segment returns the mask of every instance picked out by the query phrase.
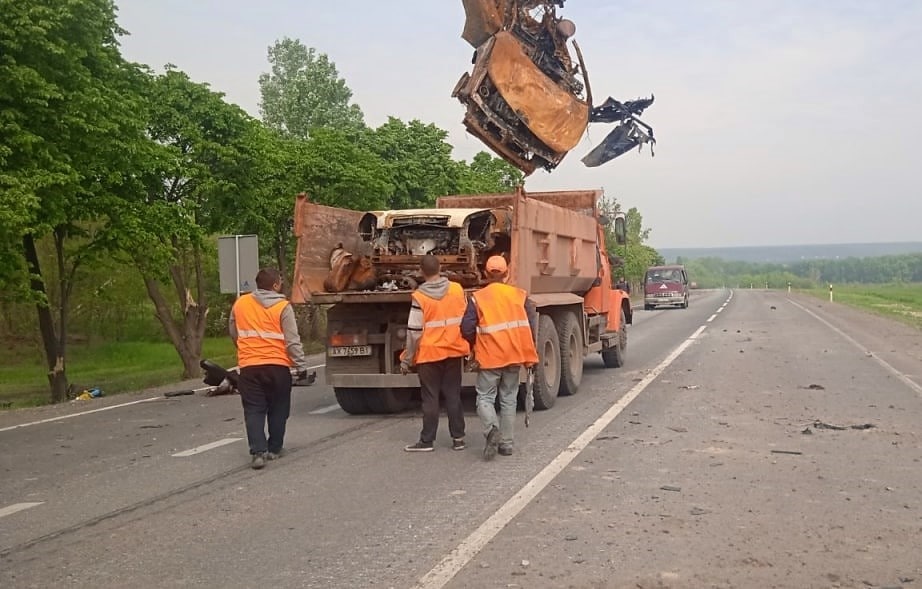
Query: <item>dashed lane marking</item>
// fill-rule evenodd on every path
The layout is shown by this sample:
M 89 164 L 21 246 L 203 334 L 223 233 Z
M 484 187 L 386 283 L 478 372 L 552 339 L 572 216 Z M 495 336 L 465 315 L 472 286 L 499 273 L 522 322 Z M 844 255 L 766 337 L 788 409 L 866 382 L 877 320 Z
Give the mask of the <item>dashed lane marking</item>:
M 316 415 L 328 413 L 336 410 L 340 408 L 339 404 L 335 404 L 320 408 L 313 410 L 308 413 L 312 415 Z
M 173 454 L 171 455 L 174 457 L 186 457 L 194 455 L 242 440 L 243 438 L 236 437 L 234 438 L 226 438 L 187 450 Z
M 45 502 L 24 502 L 22 503 L 13 504 L 3 508 L 0 508 L 0 518 L 43 504 Z

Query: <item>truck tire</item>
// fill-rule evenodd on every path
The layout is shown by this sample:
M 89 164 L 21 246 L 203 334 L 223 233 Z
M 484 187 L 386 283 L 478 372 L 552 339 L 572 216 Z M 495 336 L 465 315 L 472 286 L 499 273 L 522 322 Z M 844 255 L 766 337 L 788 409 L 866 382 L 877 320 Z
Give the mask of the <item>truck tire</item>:
M 371 412 L 366 399 L 367 389 L 345 388 L 334 388 L 334 392 L 338 403 L 343 410 L 352 415 L 363 415 Z
M 385 414 L 398 413 L 404 410 L 408 406 L 412 393 L 412 389 L 398 388 L 381 388 L 379 389 L 366 389 L 365 397 L 368 405 L 372 413 L 379 414 Z
M 535 367 L 534 400 L 536 409 L 549 409 L 554 405 L 560 389 L 561 369 L 560 345 L 558 332 L 551 317 L 547 315 L 540 315 L 538 325 L 537 348 L 539 359 Z
M 621 312 L 620 327 L 617 336 L 611 339 L 616 343 L 612 347 L 604 348 L 601 353 L 604 366 L 608 368 L 618 368 L 624 366 L 627 343 L 626 318 L 623 308 Z
M 559 394 L 563 396 L 577 394 L 583 374 L 583 341 L 580 323 L 575 313 L 567 312 L 561 316 L 558 325 L 560 354 L 561 358 L 561 376 Z

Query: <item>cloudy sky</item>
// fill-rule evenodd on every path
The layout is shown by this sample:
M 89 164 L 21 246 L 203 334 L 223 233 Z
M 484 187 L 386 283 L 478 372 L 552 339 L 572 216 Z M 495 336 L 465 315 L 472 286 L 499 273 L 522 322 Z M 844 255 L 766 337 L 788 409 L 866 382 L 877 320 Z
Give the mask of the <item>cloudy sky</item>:
M 609 94 L 623 101 L 655 93 L 657 102 L 642 117 L 656 129 L 656 152 L 630 153 L 592 170 L 578 160 L 608 133 L 608 125 L 591 125 L 586 137 L 553 173 L 538 171 L 526 181 L 527 190 L 602 188 L 626 207 L 637 207 L 651 231 L 650 244 L 659 248 L 922 241 L 922 2 L 915 0 L 773 0 L 569 0 L 561 14 L 574 21 L 597 103 Z M 485 147 L 463 130 L 461 105 L 449 95 L 460 75 L 469 68 L 472 49 L 460 36 L 464 18 L 461 0 L 261 0 L 118 0 L 120 25 L 131 33 L 121 41 L 125 57 L 157 68 L 170 62 L 258 117 L 258 76 L 269 69 L 265 50 L 277 39 L 288 35 L 331 56 L 372 127 L 391 116 L 433 123 L 447 130 L 457 158 L 466 160 Z

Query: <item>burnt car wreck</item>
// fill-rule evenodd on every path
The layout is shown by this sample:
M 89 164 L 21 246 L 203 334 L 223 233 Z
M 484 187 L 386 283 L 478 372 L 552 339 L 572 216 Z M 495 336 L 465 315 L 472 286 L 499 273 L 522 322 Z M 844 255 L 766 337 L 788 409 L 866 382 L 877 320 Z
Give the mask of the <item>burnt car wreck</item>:
M 572 40 L 577 59 L 573 61 L 568 45 L 576 30 L 574 23 L 557 15 L 557 8 L 562 8 L 566 0 L 463 0 L 466 21 L 462 37 L 475 48 L 472 71 L 462 75 L 451 94 L 467 107 L 463 121 L 468 132 L 477 137 L 496 153 L 528 176 L 539 168 L 552 171 L 578 143 L 590 122 L 618 123 L 607 137 L 582 160 L 589 168 L 600 165 L 646 143 L 655 144 L 652 128 L 638 118 L 653 101 L 653 97 L 623 103 L 611 98 L 594 108 L 586 67 L 578 44 Z
M 468 288 L 479 286 L 483 279 L 483 263 L 491 254 L 508 255 L 510 245 L 511 211 L 505 208 L 493 209 L 469 209 L 451 208 L 369 212 L 364 214 L 358 224 L 359 240 L 350 252 L 340 242 L 329 254 L 329 273 L 323 285 L 326 292 L 361 291 L 401 291 L 414 290 L 424 279 L 420 273 L 419 262 L 421 256 L 431 254 L 439 257 L 443 276 Z

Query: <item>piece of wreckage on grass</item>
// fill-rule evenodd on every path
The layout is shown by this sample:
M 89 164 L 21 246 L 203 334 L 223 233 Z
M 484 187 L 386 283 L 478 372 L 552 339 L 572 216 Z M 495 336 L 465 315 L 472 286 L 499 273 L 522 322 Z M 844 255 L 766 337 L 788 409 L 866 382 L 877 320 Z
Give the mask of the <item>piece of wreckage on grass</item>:
M 655 98 L 621 102 L 610 97 L 598 106 L 594 106 L 586 68 L 578 43 L 572 42 L 579 63 L 574 63 L 566 43 L 575 35 L 575 23 L 557 16 L 556 11 L 566 1 L 506 0 L 462 0 L 467 15 L 462 37 L 475 48 L 472 72 L 463 74 L 451 94 L 467 107 L 463 122 L 469 133 L 477 137 L 495 152 L 527 175 L 541 167 L 550 172 L 575 147 L 591 122 L 618 123 L 605 139 L 581 160 L 587 167 L 596 167 L 646 143 L 655 144 L 652 128 L 637 118 Z
M 300 302 L 310 300 L 310 293 L 413 291 L 424 280 L 419 267 L 421 255 L 432 254 L 439 257 L 442 275 L 466 288 L 473 288 L 484 284 L 484 264 L 491 255 L 508 255 L 511 247 L 512 208 L 441 208 L 362 212 L 311 203 L 303 193 L 297 198 L 295 216 L 295 233 L 298 237 L 297 274 L 293 300 Z

